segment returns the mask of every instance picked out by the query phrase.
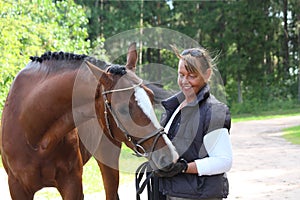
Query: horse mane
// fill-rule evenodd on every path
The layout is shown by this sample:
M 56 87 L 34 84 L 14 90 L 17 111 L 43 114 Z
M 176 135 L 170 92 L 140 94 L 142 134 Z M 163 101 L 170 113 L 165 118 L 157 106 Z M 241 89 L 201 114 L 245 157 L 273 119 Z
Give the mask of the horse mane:
M 122 76 L 127 73 L 126 67 L 118 64 L 109 64 L 104 61 L 93 58 L 95 57 L 88 56 L 84 54 L 80 55 L 81 54 L 77 54 L 65 52 L 59 51 L 61 52 L 52 52 L 50 51 L 43 54 L 39 57 L 40 56 L 32 56 L 30 57 L 32 65 L 29 66 L 44 70 L 48 73 L 54 73 L 64 69 L 78 69 L 84 61 L 87 61 L 95 65 L 101 69 L 115 75 L 120 75 Z
M 39 62 L 41 63 L 47 60 L 82 60 L 89 56 L 83 54 L 83 55 L 76 54 L 72 53 L 65 52 L 59 51 L 61 52 L 53 52 L 49 51 L 39 56 L 41 57 L 35 56 L 30 56 L 30 58 L 32 61 L 33 62 Z
M 111 65 L 109 63 L 108 65 L 105 61 L 99 60 L 93 57 L 88 56 L 84 54 L 77 54 L 66 52 L 61 51 L 59 52 L 53 52 L 49 51 L 39 56 L 30 56 L 30 58 L 33 64 L 40 63 L 40 64 L 44 64 L 46 65 L 42 65 L 47 68 L 49 72 L 52 71 L 56 71 L 60 69 L 71 68 L 76 68 L 80 67 L 83 61 L 88 61 L 93 64 L 102 69 L 104 69 L 109 66 Z M 61 61 L 65 63 L 65 65 L 61 65 Z M 41 67 L 43 66 L 41 65 L 37 65 Z M 69 65 L 67 64 L 70 63 Z

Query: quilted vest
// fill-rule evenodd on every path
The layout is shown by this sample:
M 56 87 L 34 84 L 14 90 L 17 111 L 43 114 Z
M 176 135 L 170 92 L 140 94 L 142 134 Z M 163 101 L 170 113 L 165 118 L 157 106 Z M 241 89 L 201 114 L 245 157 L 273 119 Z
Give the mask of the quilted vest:
M 207 133 L 220 128 L 226 128 L 230 131 L 231 119 L 228 107 L 224 104 L 218 101 L 214 96 L 209 93 L 209 85 L 206 85 L 198 94 L 195 102 L 189 104 L 185 107 L 176 115 L 168 132 L 168 136 L 176 148 L 180 156 L 189 162 L 209 156 L 203 144 L 203 138 Z M 228 185 L 227 178 L 222 174 L 207 176 L 199 176 L 196 174 L 180 174 L 170 178 L 159 178 L 159 187 L 161 192 L 166 195 L 184 198 L 198 199 L 213 198 L 226 198 L 228 194 Z M 164 127 L 176 109 L 184 99 L 184 94 L 181 92 L 162 102 L 162 104 L 166 110 L 161 119 L 161 123 Z

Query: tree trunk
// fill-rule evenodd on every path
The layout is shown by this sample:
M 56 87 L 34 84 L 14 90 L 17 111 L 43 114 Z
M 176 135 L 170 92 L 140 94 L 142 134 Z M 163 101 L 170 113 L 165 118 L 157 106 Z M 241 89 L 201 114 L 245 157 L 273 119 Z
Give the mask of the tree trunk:
M 238 103 L 242 103 L 243 101 L 242 90 L 241 81 L 241 77 L 239 72 L 238 74 Z
M 284 6 L 283 10 L 284 16 L 284 35 L 283 54 L 283 68 L 284 76 L 285 78 L 288 74 L 289 70 L 289 46 L 288 48 L 289 37 L 287 17 L 288 10 L 288 0 L 284 0 Z
M 300 66 L 299 68 L 300 64 L 300 60 L 299 62 L 298 69 L 298 103 L 300 103 Z M 299 36 L 300 38 L 300 33 Z
M 143 22 L 144 14 L 144 0 L 141 0 L 140 15 L 140 36 L 141 36 L 140 38 L 142 38 L 143 32 L 143 26 L 144 20 Z M 142 59 L 143 53 L 143 43 L 142 39 L 140 39 L 139 42 L 139 49 L 140 47 L 139 54 L 139 65 L 142 65 L 143 61 Z M 142 67 L 138 67 L 139 71 L 139 74 L 142 74 Z
M 300 104 L 300 14 L 298 13 L 297 21 L 298 35 L 298 101 Z

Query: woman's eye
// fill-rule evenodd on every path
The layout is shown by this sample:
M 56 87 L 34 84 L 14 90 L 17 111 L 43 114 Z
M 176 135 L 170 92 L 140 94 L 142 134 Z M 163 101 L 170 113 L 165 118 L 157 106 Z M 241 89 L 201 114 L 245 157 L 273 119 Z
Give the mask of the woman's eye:
M 190 75 L 189 74 L 189 78 L 194 79 L 196 78 L 196 75 L 192 75 L 194 74 Z

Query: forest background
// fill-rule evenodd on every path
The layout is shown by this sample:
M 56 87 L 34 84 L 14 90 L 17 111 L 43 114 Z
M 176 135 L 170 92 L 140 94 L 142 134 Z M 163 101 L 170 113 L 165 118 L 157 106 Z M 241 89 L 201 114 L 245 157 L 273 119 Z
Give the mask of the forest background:
M 148 1 L 144 0 L 134 1 L 78 0 L 1 0 L 0 5 L 0 106 L 0 115 L 2 110 L 9 88 L 18 71 L 27 65 L 30 56 L 39 55 L 47 51 L 64 51 L 89 54 L 97 48 L 105 45 L 105 40 L 126 30 L 154 27 L 167 28 L 189 36 L 213 53 L 218 56 L 217 66 L 221 74 L 225 87 L 227 103 L 233 114 L 252 113 L 277 109 L 293 109 L 300 106 L 300 5 L 299 0 L 265 0 L 213 1 Z M 173 53 L 161 49 L 143 48 L 141 51 L 143 59 L 138 62 L 142 66 L 148 63 L 159 63 L 174 67 L 176 70 L 178 60 Z M 158 71 L 152 71 L 156 77 L 167 76 Z M 106 59 L 105 52 L 100 50 L 100 58 Z M 118 63 L 125 63 L 126 54 Z M 140 70 L 147 74 L 148 68 Z M 167 84 L 164 89 L 169 89 Z

